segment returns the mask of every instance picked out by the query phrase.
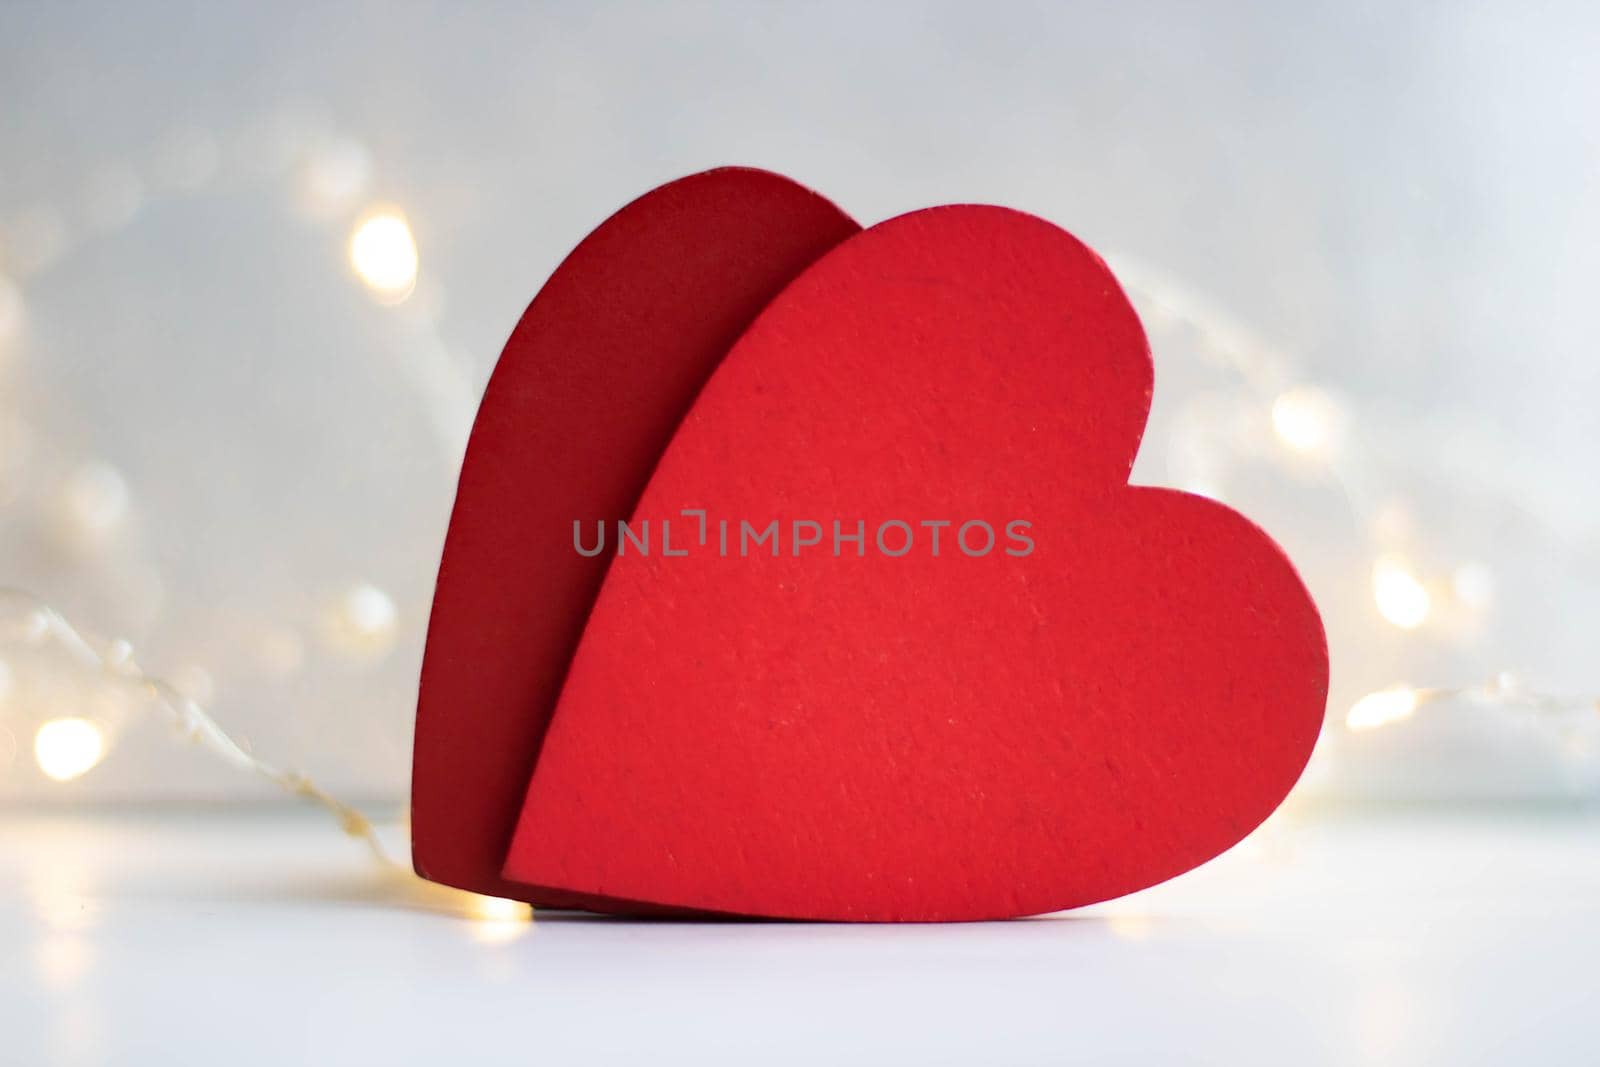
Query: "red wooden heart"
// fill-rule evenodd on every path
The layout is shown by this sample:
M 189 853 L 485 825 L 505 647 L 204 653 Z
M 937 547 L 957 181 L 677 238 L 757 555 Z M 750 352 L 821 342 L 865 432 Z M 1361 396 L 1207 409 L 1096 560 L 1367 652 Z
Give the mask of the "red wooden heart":
M 724 168 L 672 182 L 632 202 L 600 226 L 571 253 L 532 302 L 507 343 L 480 408 L 467 450 L 444 550 L 422 668 L 414 753 L 412 827 L 414 866 L 426 878 L 479 892 L 535 899 L 539 904 L 605 906 L 605 902 L 568 894 L 535 893 L 500 878 L 505 852 L 567 666 L 609 562 L 572 552 L 570 524 L 574 517 L 628 514 L 689 404 L 729 347 L 772 296 L 816 258 L 859 228 L 824 199 L 781 176 L 746 168 Z
M 732 914 L 838 920 L 953 920 L 1025 915 L 1081 905 L 1146 887 L 1197 865 L 1238 841 L 1279 804 L 1302 770 L 1323 720 L 1327 651 L 1316 609 L 1283 553 L 1247 519 L 1205 498 L 1125 483 L 1148 412 L 1152 365 L 1137 317 L 1103 262 L 1069 235 L 1041 220 L 1005 209 L 957 205 L 904 215 L 846 240 L 787 287 L 738 340 L 677 431 L 631 515 L 656 529 L 652 553 L 615 557 L 567 676 L 504 868 L 507 879 L 546 889 Z M 780 524 L 781 554 L 719 555 L 717 519 Z M 878 548 L 876 532 L 889 519 L 907 523 L 914 547 L 894 558 Z M 957 528 L 979 519 L 996 532 L 992 550 L 969 556 Z M 795 520 L 820 523 L 822 545 L 795 547 Z M 709 511 L 710 544 L 701 546 L 683 508 Z M 570 556 L 571 520 L 599 515 L 549 509 Z M 833 520 L 866 540 L 833 556 Z M 660 520 L 673 523 L 674 557 L 661 555 Z M 514 637 L 503 625 L 482 637 L 489 647 Z M 886 549 L 899 550 L 905 535 L 889 525 Z M 971 526 L 966 548 L 983 547 L 982 527 Z M 1016 519 L 1032 550 L 1004 531 Z

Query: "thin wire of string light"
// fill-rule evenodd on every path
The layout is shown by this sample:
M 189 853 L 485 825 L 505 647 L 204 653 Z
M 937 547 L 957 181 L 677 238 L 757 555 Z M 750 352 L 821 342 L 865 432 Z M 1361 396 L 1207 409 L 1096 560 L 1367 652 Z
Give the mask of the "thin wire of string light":
M 199 702 L 183 694 L 176 686 L 139 668 L 129 643 L 116 639 L 101 649 L 58 612 L 30 593 L 0 587 L 0 642 L 40 648 L 50 643 L 67 655 L 78 670 L 138 689 L 167 721 L 177 736 L 241 771 L 256 776 L 289 795 L 323 810 L 346 836 L 362 843 L 390 885 L 401 887 L 403 903 L 474 920 L 478 939 L 495 942 L 516 938 L 535 915 L 531 905 L 424 882 L 387 848 L 372 819 L 354 806 L 335 797 L 306 774 L 260 759 L 229 734 Z
M 1459 700 L 1523 710 L 1532 713 L 1564 713 L 1578 711 L 1600 712 L 1600 697 L 1543 693 L 1526 689 L 1511 675 L 1501 675 L 1476 685 L 1449 687 L 1415 687 L 1396 685 L 1369 693 L 1354 704 L 1345 718 L 1346 727 L 1356 731 L 1371 730 L 1407 719 L 1424 706 Z
M 112 641 L 103 652 L 83 636 L 68 620 L 40 599 L 22 590 L 0 588 L 0 614 L 15 620 L 18 633 L 5 635 L 33 647 L 52 640 L 83 670 L 126 683 L 144 692 L 154 707 L 166 716 L 180 738 L 195 744 L 234 767 L 257 776 L 288 793 L 320 807 L 334 817 L 343 833 L 365 844 L 375 860 L 386 867 L 404 870 L 404 865 L 390 854 L 369 818 L 353 806 L 336 799 L 307 776 L 260 759 L 234 740 L 198 702 L 182 693 L 175 685 L 145 672 L 136 663 L 131 646 L 122 641 Z

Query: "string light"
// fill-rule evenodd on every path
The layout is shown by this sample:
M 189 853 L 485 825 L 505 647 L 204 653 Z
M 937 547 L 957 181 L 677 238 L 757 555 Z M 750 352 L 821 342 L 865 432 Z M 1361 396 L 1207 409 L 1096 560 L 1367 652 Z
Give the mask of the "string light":
M 105 754 L 105 737 L 100 727 L 86 718 L 70 717 L 49 720 L 40 726 L 35 736 L 34 751 L 37 764 L 46 776 L 58 782 L 66 782 L 82 776 L 99 763 Z
M 360 810 L 333 797 L 304 773 L 280 768 L 251 754 L 224 730 L 198 702 L 171 683 L 145 673 L 137 664 L 130 643 L 117 639 L 100 651 L 62 616 L 30 594 L 0 588 L 0 637 L 33 647 L 51 641 L 81 668 L 143 691 L 153 706 L 165 715 L 178 735 L 239 769 L 252 773 L 294 796 L 318 806 L 332 816 L 344 834 L 361 842 L 388 876 L 398 880 L 412 898 L 438 910 L 474 920 L 474 936 L 485 942 L 503 942 L 519 936 L 531 926 L 535 910 L 525 903 L 422 882 L 388 851 L 371 820 Z M 52 719 L 41 726 L 36 736 L 35 755 L 42 771 L 56 781 L 65 782 L 81 776 L 96 766 L 105 753 L 104 732 L 87 718 Z
M 1368 694 L 1356 702 L 1347 714 L 1346 724 L 1349 729 L 1359 731 L 1374 729 L 1407 718 L 1414 713 L 1418 705 L 1418 692 L 1405 685 L 1399 685 Z
M 330 647 L 353 658 L 376 659 L 385 655 L 393 645 L 398 625 L 398 610 L 390 595 L 370 583 L 358 583 L 348 589 L 336 599 L 327 617 L 324 633 Z
M 1316 387 L 1281 385 L 1285 370 L 1265 346 L 1250 341 L 1246 332 L 1218 312 L 1155 271 L 1117 259 L 1117 271 L 1129 292 L 1143 305 L 1160 316 L 1187 326 L 1199 337 L 1204 352 L 1232 369 L 1251 391 L 1266 402 L 1274 434 L 1289 450 L 1323 462 L 1326 472 L 1355 506 L 1358 494 L 1332 461 L 1347 420 L 1343 407 Z M 1510 676 L 1502 673 L 1489 682 L 1474 686 L 1414 688 L 1399 683 L 1367 694 L 1353 704 L 1344 719 L 1347 728 L 1355 732 L 1371 731 L 1405 721 L 1427 704 L 1463 698 L 1487 706 L 1546 713 L 1600 711 L 1600 697 L 1562 697 L 1525 690 Z M 1433 614 L 1433 595 L 1405 562 L 1390 554 L 1380 554 L 1373 565 L 1372 594 L 1380 615 L 1397 628 L 1412 630 L 1424 625 Z M 1493 574 L 1482 563 L 1465 563 L 1453 571 L 1449 588 L 1457 603 L 1479 614 L 1489 608 L 1494 596 Z M 1411 512 L 1402 501 L 1387 500 L 1369 513 L 1370 530 L 1381 544 L 1409 540 L 1414 528 Z
M 1426 705 L 1458 700 L 1541 713 L 1600 712 L 1600 697 L 1547 694 L 1526 689 L 1510 674 L 1503 673 L 1480 685 L 1457 687 L 1412 688 L 1400 685 L 1369 693 L 1354 704 L 1346 715 L 1345 726 L 1352 731 L 1361 732 L 1371 730 L 1405 720 Z
M 239 769 L 254 773 L 292 794 L 318 804 L 334 815 L 346 833 L 365 842 L 376 857 L 390 865 L 394 865 L 370 821 L 355 808 L 334 799 L 302 773 L 284 770 L 253 756 L 226 733 L 197 702 L 171 683 L 144 673 L 136 663 L 131 646 L 120 639 L 99 650 L 56 611 L 26 592 L 0 589 L 0 601 L 13 621 L 5 629 L 25 644 L 37 646 L 49 641 L 84 670 L 141 690 L 166 717 L 181 737 L 204 748 Z M 36 737 L 35 752 L 42 771 L 59 782 L 79 777 L 97 764 L 104 752 L 104 735 L 96 725 L 84 719 L 66 718 L 44 723 Z
M 354 228 L 349 244 L 349 260 L 355 272 L 380 301 L 386 303 L 399 303 L 410 295 L 416 283 L 419 262 L 417 248 L 409 225 L 403 215 L 391 209 L 381 209 L 368 214 Z
M 1280 440 L 1295 452 L 1314 457 L 1325 457 L 1335 448 L 1343 426 L 1343 412 L 1339 404 L 1323 390 L 1308 386 L 1297 386 L 1280 393 L 1272 402 L 1270 413 L 1273 429 Z
M 474 921 L 472 931 L 474 939 L 487 944 L 506 943 L 521 936 L 529 930 L 533 915 L 533 908 L 526 903 L 508 899 L 479 895 L 474 895 L 469 902 L 469 915 Z
M 1401 561 L 1393 557 L 1381 557 L 1374 565 L 1372 587 L 1377 609 L 1384 619 L 1397 627 L 1407 630 L 1415 629 L 1425 623 L 1431 609 L 1431 597 L 1428 591 Z
M 170 197 L 192 195 L 223 174 L 223 144 L 209 130 L 176 129 L 143 157 L 152 161 L 144 172 L 115 161 L 98 168 L 83 189 L 82 203 L 70 214 L 84 225 L 69 228 L 66 214 L 47 202 L 34 204 L 0 219 L 0 243 L 10 275 L 0 275 L 0 358 L 10 355 L 25 326 L 25 295 L 20 283 L 92 239 L 130 224 L 144 211 Z M 324 220 L 345 212 L 369 191 L 376 169 L 369 151 L 356 140 L 336 134 L 316 108 L 272 112 L 228 140 L 230 175 L 245 180 L 288 180 L 289 205 Z M 0 411 L 0 504 L 11 503 L 24 488 L 44 487 L 47 525 L 59 546 L 76 551 L 106 549 L 127 525 L 133 502 L 127 482 L 115 467 L 98 459 L 78 462 L 50 486 L 49 475 L 23 469 L 33 454 L 27 426 L 12 413 Z M 407 342 L 397 354 L 397 367 L 424 399 L 447 457 L 457 461 L 477 401 L 472 376 L 443 344 L 437 329 L 441 294 L 430 288 L 427 301 L 399 320 Z M 399 210 L 374 206 L 349 233 L 352 266 L 375 297 L 390 304 L 406 299 L 416 284 L 418 257 L 409 222 Z M 330 648 L 352 659 L 378 659 L 391 649 L 400 627 L 400 609 L 385 591 L 361 582 L 336 599 L 323 621 Z M 162 576 L 118 546 L 95 561 L 123 598 L 138 601 L 123 610 L 126 622 L 148 620 L 161 599 Z M 292 626 L 262 627 L 254 661 L 269 677 L 288 678 L 304 667 L 306 643 Z M 205 699 L 216 688 L 212 675 L 195 663 L 179 671 L 177 687 L 190 696 Z M 104 732 L 101 747 L 110 745 L 111 733 Z

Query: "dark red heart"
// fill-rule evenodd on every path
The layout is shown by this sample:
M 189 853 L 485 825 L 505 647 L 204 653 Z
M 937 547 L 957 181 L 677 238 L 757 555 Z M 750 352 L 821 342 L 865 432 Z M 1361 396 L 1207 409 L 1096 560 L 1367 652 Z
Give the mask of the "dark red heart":
M 593 898 L 745 915 L 840 920 L 973 920 L 1057 910 L 1124 894 L 1181 873 L 1233 845 L 1275 808 L 1300 774 L 1323 720 L 1327 646 L 1315 607 L 1282 551 L 1244 517 L 1201 497 L 1125 484 L 1148 411 L 1152 367 L 1138 319 L 1104 263 L 1061 229 L 1011 210 L 958 205 L 905 215 L 847 239 L 788 285 L 744 332 L 688 411 L 631 515 L 657 528 L 656 551 L 614 558 L 565 681 L 504 868 L 511 882 Z M 595 569 L 573 568 L 572 521 L 627 515 L 631 485 L 533 503 L 550 486 L 644 470 L 670 430 L 667 410 L 640 391 L 620 415 L 586 389 L 604 432 L 583 426 L 582 406 L 497 380 L 479 422 L 450 537 L 430 641 L 417 779 L 425 804 L 442 805 L 448 787 L 465 807 L 451 826 L 473 840 L 472 863 L 486 862 L 505 827 L 507 794 L 524 774 Z M 691 542 L 684 508 L 785 531 L 781 556 L 726 557 Z M 794 521 L 866 523 L 866 556 L 790 549 Z M 458 753 L 511 739 L 506 752 L 474 757 L 430 781 L 421 768 L 428 745 Z M 912 526 L 916 547 L 896 559 L 879 552 L 873 533 L 890 519 Z M 971 519 L 997 531 L 993 550 L 968 556 L 954 536 Z M 610 458 L 637 412 L 654 420 L 613 472 Z M 736 314 L 716 333 L 686 313 L 661 322 L 662 333 L 692 322 L 704 342 L 737 332 Z M 1026 520 L 1031 553 L 1007 555 L 1006 523 Z M 660 520 L 675 522 L 682 558 L 660 554 Z M 572 593 L 552 601 L 550 568 L 573 569 Z M 629 285 L 667 287 L 687 266 L 664 277 L 630 272 Z M 938 557 L 923 521 L 949 520 Z M 558 382 L 565 365 L 552 349 L 540 364 Z M 510 671 L 507 651 L 540 664 Z M 732 269 L 717 284 L 749 284 Z M 470 572 L 474 593 L 451 589 Z M 504 422 L 490 415 L 516 396 Z
M 574 517 L 628 514 L 693 398 L 746 325 L 798 272 L 859 228 L 824 199 L 777 174 L 728 167 L 676 181 L 639 198 L 610 218 L 572 252 L 533 301 L 508 342 L 492 377 L 471 434 L 441 564 L 421 676 L 413 771 L 412 830 L 414 865 L 422 877 L 483 893 L 594 907 L 616 906 L 587 894 L 538 893 L 500 878 L 511 833 L 568 665 L 605 572 L 608 560 L 580 558 L 570 547 Z

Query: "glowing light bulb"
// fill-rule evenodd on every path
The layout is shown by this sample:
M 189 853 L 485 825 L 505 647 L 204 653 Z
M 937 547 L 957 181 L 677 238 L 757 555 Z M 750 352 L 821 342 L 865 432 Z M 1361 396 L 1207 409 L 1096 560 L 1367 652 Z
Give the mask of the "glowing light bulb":
M 1431 609 L 1431 597 L 1427 590 L 1402 562 L 1392 557 L 1382 557 L 1375 564 L 1373 575 L 1373 594 L 1379 612 L 1385 620 L 1400 628 L 1409 630 L 1419 627 L 1427 618 Z
M 356 273 L 378 299 L 386 303 L 397 303 L 409 296 L 415 286 L 419 263 L 418 252 L 412 232 L 405 218 L 398 211 L 384 210 L 370 214 L 357 224 L 349 243 L 350 262 Z
M 373 659 L 386 654 L 393 645 L 398 623 L 398 610 L 392 598 L 381 589 L 367 583 L 360 583 L 347 589 L 333 605 L 326 621 L 325 636 L 332 647 L 354 658 Z
M 489 921 L 525 920 L 531 917 L 531 907 L 525 903 L 509 899 L 481 895 L 475 897 L 472 902 L 473 918 Z
M 1401 685 L 1371 693 L 1357 701 L 1351 708 L 1346 717 L 1346 727 L 1353 731 L 1364 731 L 1378 728 L 1412 716 L 1418 705 L 1418 694 L 1414 689 Z
M 94 723 L 82 718 L 70 717 L 50 720 L 40 726 L 35 736 L 34 750 L 36 761 L 42 772 L 52 779 L 63 783 L 80 777 L 99 763 L 105 754 L 105 742 L 102 730 Z
M 1321 456 L 1331 452 L 1338 442 L 1344 420 L 1342 409 L 1335 399 L 1322 390 L 1307 386 L 1298 386 L 1285 391 L 1274 400 L 1271 409 L 1271 419 L 1274 430 L 1281 441 L 1292 450 L 1306 455 Z
M 531 906 L 522 902 L 489 896 L 475 895 L 469 903 L 468 910 L 473 921 L 472 934 L 475 939 L 484 943 L 503 943 L 519 937 L 530 929 L 533 913 Z

